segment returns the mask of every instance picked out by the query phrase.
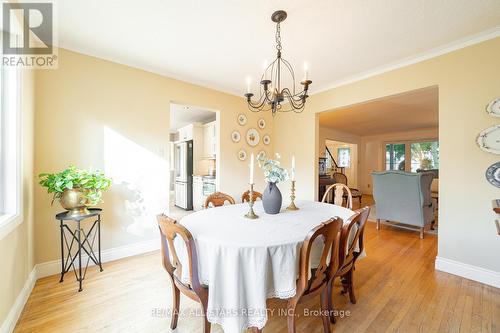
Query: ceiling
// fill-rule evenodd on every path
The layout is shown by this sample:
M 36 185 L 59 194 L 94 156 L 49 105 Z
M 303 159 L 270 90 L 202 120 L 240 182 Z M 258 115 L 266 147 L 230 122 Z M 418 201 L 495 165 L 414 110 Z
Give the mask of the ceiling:
M 241 96 L 245 92 L 247 76 L 253 78 L 255 88 L 265 60 L 272 60 L 275 56 L 275 26 L 269 17 L 275 10 L 285 9 L 289 16 L 282 25 L 283 56 L 294 66 L 298 81 L 302 76 L 303 61 L 308 62 L 311 80 L 311 93 L 326 89 L 334 84 L 378 68 L 401 61 L 480 33 L 500 35 L 500 0 L 376 0 L 370 1 L 332 0 L 302 1 L 296 0 L 212 1 L 188 0 L 181 1 L 167 0 L 56 0 L 58 16 L 58 43 L 61 47 L 217 89 Z
M 320 126 L 334 129 L 359 136 L 365 136 L 409 131 L 413 130 L 434 128 L 438 127 L 438 87 L 430 87 L 401 94 L 333 110 L 320 113 L 319 120 Z
M 216 114 L 214 111 L 210 111 L 183 105 L 175 104 L 170 104 L 170 133 L 175 133 L 181 128 L 192 123 L 204 123 L 216 120 Z

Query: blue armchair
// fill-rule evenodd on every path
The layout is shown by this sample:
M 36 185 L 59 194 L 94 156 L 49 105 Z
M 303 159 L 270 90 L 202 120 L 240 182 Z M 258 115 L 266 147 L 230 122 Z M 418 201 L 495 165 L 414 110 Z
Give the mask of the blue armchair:
M 392 221 L 415 226 L 420 228 L 420 238 L 424 238 L 424 229 L 427 224 L 431 224 L 431 229 L 433 229 L 435 219 L 434 210 L 434 204 L 431 195 L 431 185 L 432 181 L 435 177 L 435 173 L 429 172 L 413 173 L 398 171 L 387 171 L 385 172 L 372 172 L 373 184 L 373 193 L 376 207 L 377 229 L 380 229 L 380 220 Z

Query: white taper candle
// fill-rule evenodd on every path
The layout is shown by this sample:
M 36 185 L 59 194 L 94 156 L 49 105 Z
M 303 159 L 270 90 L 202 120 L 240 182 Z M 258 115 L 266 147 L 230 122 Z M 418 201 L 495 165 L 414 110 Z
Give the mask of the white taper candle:
M 293 154 L 292 159 L 292 163 L 291 176 L 291 180 L 294 181 L 295 181 L 295 157 Z
M 250 178 L 249 182 L 250 184 L 254 184 L 254 155 L 252 152 L 250 162 Z

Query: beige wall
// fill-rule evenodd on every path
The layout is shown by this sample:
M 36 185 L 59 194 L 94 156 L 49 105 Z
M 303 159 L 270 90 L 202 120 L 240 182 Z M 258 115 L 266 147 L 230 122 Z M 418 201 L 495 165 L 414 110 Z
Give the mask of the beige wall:
M 300 114 L 281 114 L 275 118 L 275 150 L 280 151 L 285 158 L 295 153 L 297 159 L 297 197 L 311 199 L 315 197 L 317 180 L 318 135 L 319 124 L 316 113 L 382 97 L 435 85 L 439 86 L 440 187 L 439 232 L 438 256 L 495 271 L 500 273 L 500 261 L 495 254 L 500 252 L 500 243 L 496 234 L 491 207 L 491 200 L 499 197 L 499 190 L 485 180 L 484 174 L 487 167 L 498 160 L 498 156 L 486 153 L 479 149 L 474 141 L 481 130 L 498 123 L 498 119 L 487 115 L 484 109 L 487 103 L 498 96 L 500 83 L 500 38 L 491 40 L 428 60 L 320 93 L 312 96 L 305 111 Z
M 372 192 L 372 183 L 371 172 L 385 170 L 384 161 L 385 143 L 407 141 L 413 141 L 434 139 L 438 139 L 439 135 L 439 131 L 437 127 L 430 129 L 426 129 L 395 133 L 389 133 L 380 135 L 366 136 L 361 137 L 360 149 L 360 162 L 359 175 L 360 183 L 359 187 L 364 193 L 371 194 Z
M 22 201 L 23 221 L 12 231 L 0 240 L 0 325 L 6 318 L 13 304 L 23 288 L 26 281 L 34 266 L 33 241 L 33 164 L 33 109 L 34 105 L 33 96 L 34 83 L 33 72 L 25 70 L 22 76 L 22 118 Z
M 244 147 L 249 154 L 263 149 L 272 154 L 272 145 L 265 147 L 261 144 L 252 150 L 244 141 L 246 130 L 251 127 L 257 128 L 257 120 L 263 116 L 267 121 L 267 127 L 261 134 L 269 133 L 274 141 L 272 118 L 270 114 L 254 114 L 248 111 L 244 98 L 230 95 L 111 62 L 61 49 L 59 53 L 59 69 L 50 71 L 39 71 L 36 76 L 35 161 L 35 174 L 42 172 L 54 172 L 73 164 L 81 168 L 92 167 L 102 169 L 114 180 L 114 185 L 104 196 L 104 202 L 101 206 L 104 210 L 102 234 L 103 250 L 158 237 L 155 215 L 168 209 L 169 157 L 169 106 L 171 102 L 201 107 L 220 111 L 220 190 L 239 198 L 248 185 L 248 161 L 242 162 L 237 159 L 237 151 Z M 40 186 L 35 187 L 35 197 L 37 216 L 36 227 L 36 262 L 41 263 L 59 258 L 59 238 L 58 227 L 54 220 L 54 215 L 61 210 L 59 205 L 50 206 L 51 197 Z M 237 145 L 231 141 L 230 133 L 235 129 L 239 129 L 243 139 Z M 237 113 L 245 113 L 248 117 L 247 125 L 242 127 L 237 124 Z M 264 185 L 261 173 L 256 172 L 257 189 L 262 189 Z

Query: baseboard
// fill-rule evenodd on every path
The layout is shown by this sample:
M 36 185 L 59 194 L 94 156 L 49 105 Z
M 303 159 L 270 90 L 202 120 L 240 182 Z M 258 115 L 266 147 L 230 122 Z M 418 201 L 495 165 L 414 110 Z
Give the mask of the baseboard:
M 157 250 L 161 247 L 159 238 L 149 240 L 140 242 L 104 250 L 101 253 L 101 259 L 103 263 L 112 261 Z M 56 274 L 61 273 L 61 259 L 51 261 L 35 265 L 37 279 Z M 88 257 L 82 255 L 82 262 L 86 263 Z M 89 261 L 89 266 L 94 265 L 93 261 Z
M 36 268 L 33 268 L 24 284 L 23 288 L 17 297 L 8 314 L 0 328 L 0 333 L 9 333 L 13 332 L 19 318 L 29 297 L 34 286 L 36 281 Z
M 467 264 L 449 259 L 444 258 L 437 256 L 435 262 L 435 269 L 444 272 L 456 275 L 472 280 L 495 287 L 500 289 L 500 272 L 498 272 Z

